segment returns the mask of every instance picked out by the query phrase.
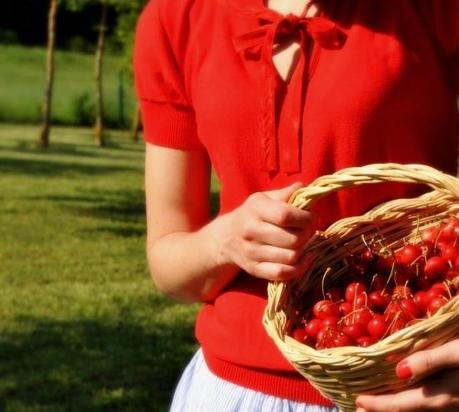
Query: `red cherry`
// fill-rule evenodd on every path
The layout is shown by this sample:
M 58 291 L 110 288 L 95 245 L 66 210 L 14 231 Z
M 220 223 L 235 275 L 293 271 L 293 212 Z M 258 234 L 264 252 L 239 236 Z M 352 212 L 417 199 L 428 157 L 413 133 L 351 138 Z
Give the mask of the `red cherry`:
M 308 336 L 305 331 L 304 328 L 295 328 L 293 331 L 292 336 L 294 339 L 302 343 L 303 343 L 307 340 Z
M 379 256 L 370 249 L 366 249 L 360 256 L 361 262 L 368 266 L 369 266 L 375 262 L 378 257 Z
M 427 276 L 423 275 L 420 275 L 416 280 L 416 289 L 419 290 L 428 290 L 431 286 L 431 281 Z
M 350 316 L 353 317 L 353 321 L 356 323 L 361 323 L 365 325 L 372 319 L 373 315 L 370 310 L 366 308 L 361 308 L 363 309 L 358 309 L 355 313 Z
M 407 321 L 420 317 L 420 312 L 418 307 L 413 299 L 404 299 L 399 302 L 399 303 L 403 319 Z
M 448 262 L 442 257 L 438 256 L 434 256 L 429 258 L 426 263 L 424 269 L 424 273 L 428 278 L 433 279 L 440 276 L 444 276 L 449 269 Z
M 442 292 L 440 293 L 445 296 L 449 296 L 450 289 L 449 288 L 446 282 L 437 282 L 432 285 L 431 289 L 437 289 Z
M 455 228 L 456 229 L 458 227 L 457 222 L 455 219 L 449 219 L 441 230 L 439 234 L 439 239 L 447 242 L 451 242 L 455 241 L 457 237 Z
M 372 345 L 378 341 L 379 340 L 371 336 L 362 336 L 356 340 L 359 346 L 363 347 L 367 347 Z
M 391 271 L 394 263 L 394 258 L 391 256 L 385 257 L 380 255 L 375 265 L 375 269 L 377 273 L 386 274 L 388 275 Z
M 413 297 L 411 289 L 407 286 L 403 285 L 398 285 L 393 289 L 392 296 L 395 299 L 405 299 Z
M 438 288 L 440 287 L 434 288 L 433 287 L 426 291 L 426 292 L 429 302 L 433 299 L 440 296 L 447 297 L 449 296 L 448 292 L 444 289 Z
M 391 299 L 390 295 L 386 292 L 384 292 L 381 290 L 376 290 L 378 291 L 371 292 L 368 297 L 368 301 L 370 302 L 370 307 L 375 309 L 384 310 L 387 306 L 390 303 Z
M 320 300 L 314 305 L 313 310 L 314 316 L 319 319 L 324 319 L 331 316 L 332 317 L 339 317 L 340 314 L 339 309 L 339 305 L 336 303 L 329 300 Z
M 430 316 L 436 313 L 440 308 L 446 304 L 448 300 L 444 297 L 443 296 L 439 296 L 434 298 L 430 301 L 428 308 L 428 313 Z
M 322 328 L 322 322 L 324 322 L 320 319 L 314 318 L 309 321 L 305 326 L 305 330 L 308 335 L 314 338 L 316 338 L 318 333 Z
M 459 257 L 457 258 L 456 259 L 453 264 L 454 269 L 458 271 L 459 271 Z
M 445 277 L 446 279 L 451 280 L 455 279 L 458 275 L 459 277 L 459 272 L 456 270 L 452 269 L 447 272 L 446 271 Z
M 352 312 L 353 308 L 351 303 L 346 301 L 341 303 L 340 302 L 339 309 L 340 313 L 344 316 L 347 315 Z
M 354 345 L 354 341 L 350 336 L 343 334 L 339 334 L 335 336 L 333 342 L 336 348 L 337 347 L 348 346 L 352 346 Z
M 361 323 L 353 323 L 355 324 L 345 325 L 342 329 L 343 333 L 353 338 L 354 339 L 356 339 L 367 334 L 365 325 Z
M 446 247 L 441 250 L 441 256 L 449 262 L 455 262 L 459 255 L 459 245 L 454 245 L 448 244 Z
M 329 316 L 331 317 L 326 317 L 322 322 L 322 326 L 323 328 L 328 327 L 336 328 L 336 326 L 339 320 L 339 317 L 335 317 Z
M 422 248 L 416 245 L 408 244 L 395 253 L 396 262 L 402 265 L 409 266 L 413 264 L 422 254 Z
M 391 334 L 396 332 L 402 329 L 406 326 L 406 324 L 405 320 L 401 318 L 396 318 L 398 319 L 393 320 L 389 327 L 389 333 Z
M 384 313 L 386 322 L 392 322 L 396 317 L 397 319 L 400 315 L 401 309 L 398 303 L 398 300 L 393 300 L 387 307 Z
M 428 305 L 430 301 L 429 297 L 425 291 L 420 291 L 416 292 L 413 299 L 420 311 L 423 315 L 426 313 Z
M 372 279 L 371 281 L 370 288 L 371 291 L 377 291 L 382 290 L 386 287 L 387 281 L 387 277 L 383 275 L 379 274 L 375 274 Z
M 394 282 L 397 286 L 398 285 L 402 286 L 407 284 L 410 280 L 414 278 L 415 274 L 409 268 L 402 266 L 403 267 L 398 267 L 395 271 L 393 276 Z
M 427 245 L 432 245 L 436 242 L 439 232 L 437 228 L 435 227 L 431 227 L 427 229 L 424 229 L 421 233 L 421 238 L 423 243 Z
M 359 309 L 365 307 L 367 307 L 368 299 L 367 294 L 364 292 L 356 297 L 353 305 L 354 309 Z
M 370 336 L 380 339 L 385 333 L 387 329 L 387 324 L 385 320 L 383 315 L 379 315 L 377 314 L 368 322 L 367 326 L 367 330 Z
M 347 286 L 345 293 L 345 300 L 353 304 L 355 298 L 364 292 L 366 292 L 366 289 L 364 284 L 360 282 L 353 282 Z

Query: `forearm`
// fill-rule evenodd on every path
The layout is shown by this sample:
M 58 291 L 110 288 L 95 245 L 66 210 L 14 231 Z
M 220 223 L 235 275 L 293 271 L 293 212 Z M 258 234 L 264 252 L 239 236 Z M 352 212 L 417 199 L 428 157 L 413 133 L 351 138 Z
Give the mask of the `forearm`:
M 221 235 L 228 224 L 227 216 L 220 216 L 196 231 L 192 232 L 178 232 L 170 233 L 150 243 L 147 250 L 150 270 L 153 279 L 158 288 L 164 293 L 178 300 L 185 302 L 205 301 L 214 298 L 222 288 L 226 286 L 237 274 L 240 270 L 238 266 L 226 263 L 222 256 L 222 248 Z

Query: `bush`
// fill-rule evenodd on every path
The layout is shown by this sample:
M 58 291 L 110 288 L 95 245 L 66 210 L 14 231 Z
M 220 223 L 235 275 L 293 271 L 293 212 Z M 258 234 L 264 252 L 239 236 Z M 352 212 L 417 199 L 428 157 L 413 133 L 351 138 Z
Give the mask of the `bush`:
M 6 29 L 0 29 L 0 44 L 11 45 L 20 43 L 19 42 L 16 32 Z
M 95 118 L 95 103 L 93 98 L 86 90 L 73 98 L 72 103 L 72 110 L 74 119 L 76 124 L 80 125 L 89 126 L 94 124 Z

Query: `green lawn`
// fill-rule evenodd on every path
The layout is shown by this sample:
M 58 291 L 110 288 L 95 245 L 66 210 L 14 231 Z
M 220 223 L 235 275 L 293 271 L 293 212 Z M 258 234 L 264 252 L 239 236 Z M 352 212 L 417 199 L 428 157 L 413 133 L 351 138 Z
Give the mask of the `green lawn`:
M 111 132 L 109 148 L 94 147 L 90 130 L 55 128 L 51 137 L 52 147 L 47 151 L 36 148 L 37 128 L 30 126 L 12 126 L 2 124 L 0 130 L 0 411 L 68 412 L 115 411 L 161 411 L 167 408 L 171 391 L 182 368 L 195 349 L 192 328 L 196 307 L 178 304 L 161 296 L 154 288 L 147 270 L 144 251 L 145 233 L 143 180 L 143 145 L 129 142 L 124 134 Z
M 36 123 L 41 118 L 41 107 L 44 93 L 45 77 L 45 58 L 46 50 L 42 48 L 28 48 L 20 46 L 10 46 L 0 45 L 0 53 L 2 60 L 0 67 L 0 121 Z M 94 59 L 92 55 L 68 51 L 56 51 L 55 87 L 52 116 L 55 123 L 66 124 L 92 124 L 92 114 L 94 110 Z M 119 74 L 122 67 L 123 57 L 106 54 L 105 58 L 104 73 L 104 94 L 107 120 L 113 124 L 118 121 L 118 102 Z M 132 85 L 124 74 L 123 80 L 125 97 L 124 118 L 128 123 L 134 108 L 134 97 Z

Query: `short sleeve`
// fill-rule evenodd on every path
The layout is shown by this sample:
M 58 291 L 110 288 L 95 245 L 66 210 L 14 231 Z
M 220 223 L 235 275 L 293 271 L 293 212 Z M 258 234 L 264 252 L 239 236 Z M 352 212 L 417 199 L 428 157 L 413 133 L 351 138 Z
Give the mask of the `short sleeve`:
M 172 21 L 168 19 L 164 19 L 161 12 L 162 0 L 151 0 L 143 10 L 137 26 L 134 54 L 134 67 L 136 90 L 140 104 L 144 129 L 145 141 L 162 146 L 186 150 L 202 150 L 203 146 L 198 137 L 194 111 L 187 96 L 185 88 L 182 64 L 184 59 L 183 52 L 187 36 L 180 35 L 174 27 L 166 27 L 164 21 Z
M 451 59 L 459 59 L 459 0 L 414 0 L 423 15 L 424 20 L 426 21 L 437 45 L 446 58 Z

